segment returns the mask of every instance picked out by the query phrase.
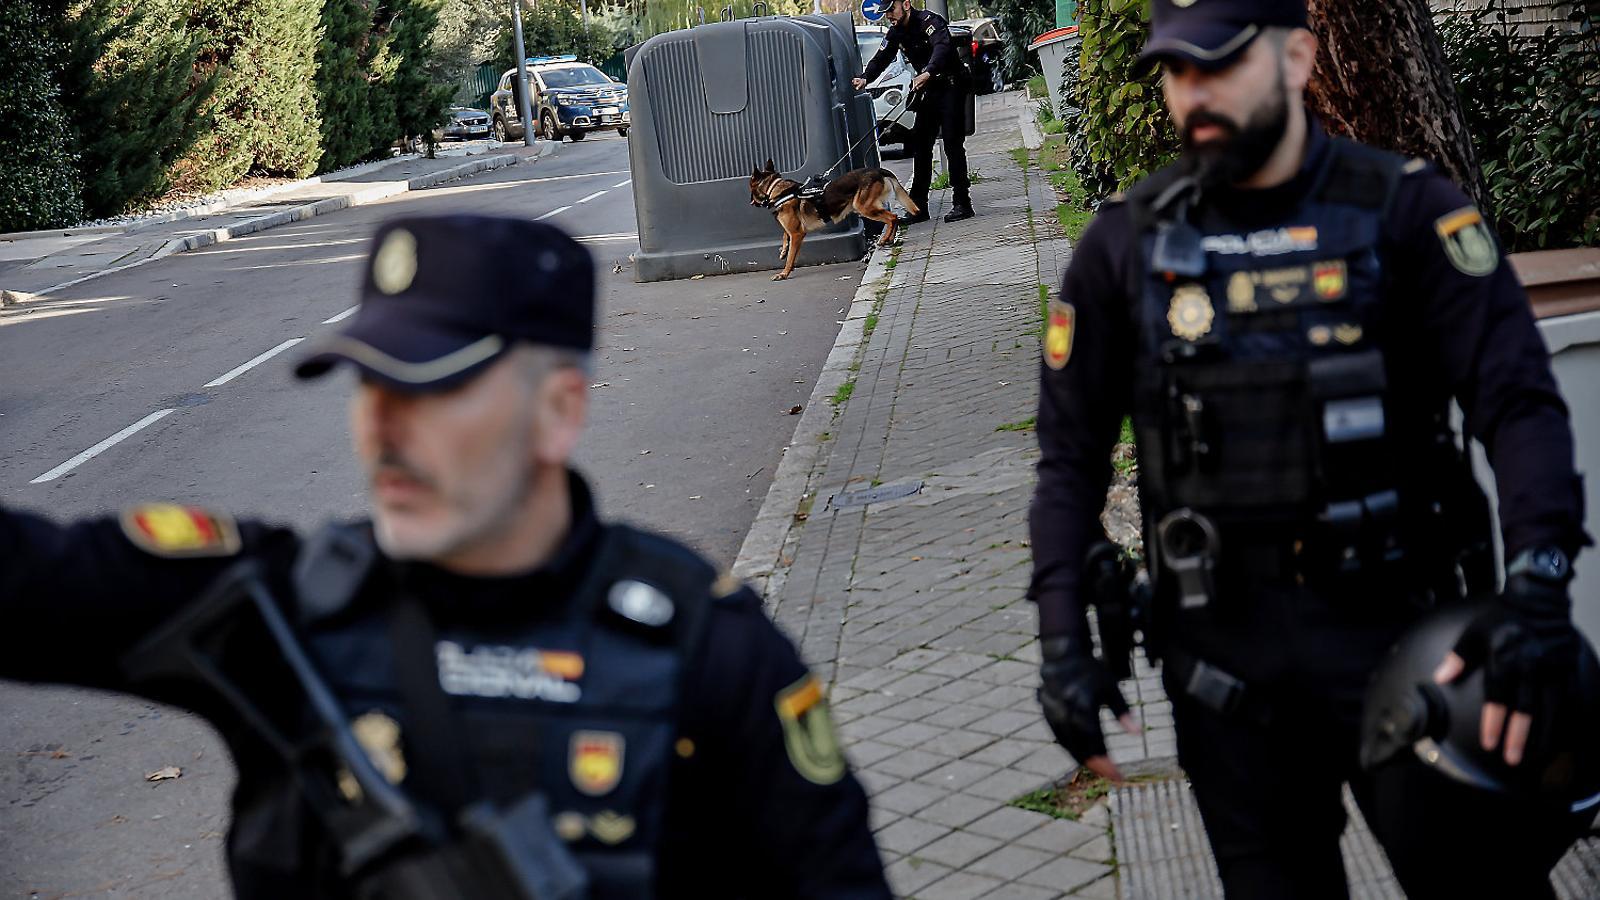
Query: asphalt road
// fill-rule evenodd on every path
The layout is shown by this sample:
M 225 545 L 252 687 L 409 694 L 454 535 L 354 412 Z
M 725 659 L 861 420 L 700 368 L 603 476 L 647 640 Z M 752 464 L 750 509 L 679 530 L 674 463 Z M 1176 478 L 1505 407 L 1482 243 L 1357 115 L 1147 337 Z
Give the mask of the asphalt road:
M 859 265 L 808 268 L 782 284 L 757 273 L 643 286 L 633 283 L 629 254 L 637 248 L 625 140 L 598 135 L 539 161 L 239 239 L 86 283 L 43 307 L 0 312 L 0 502 L 61 519 L 103 513 L 145 499 L 173 499 L 309 527 L 327 518 L 359 515 L 365 508 L 363 486 L 349 454 L 344 414 L 349 375 L 306 386 L 290 379 L 290 362 L 354 304 L 361 256 L 375 224 L 398 214 L 466 211 L 544 217 L 586 241 L 599 261 L 601 305 L 591 424 L 578 464 L 596 483 L 603 514 L 653 526 L 683 538 L 723 564 L 731 563 L 797 421 L 788 410 L 805 403 L 862 272 Z M 108 694 L 0 683 L 0 897 L 215 897 L 227 894 L 220 857 L 233 769 L 205 723 L 175 710 Z M 180 779 L 148 784 L 145 775 L 170 764 L 184 768 Z M 88 452 L 143 422 L 131 435 L 86 458 Z

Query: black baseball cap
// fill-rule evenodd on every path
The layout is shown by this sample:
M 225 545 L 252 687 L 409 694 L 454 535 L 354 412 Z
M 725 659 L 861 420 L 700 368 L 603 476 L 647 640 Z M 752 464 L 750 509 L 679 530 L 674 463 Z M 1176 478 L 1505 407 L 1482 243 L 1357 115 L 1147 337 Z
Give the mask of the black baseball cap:
M 593 348 L 595 275 L 591 254 L 579 243 L 554 226 L 522 219 L 476 215 L 402 217 L 383 224 L 375 235 L 365 271 L 360 308 L 348 326 L 325 340 L 294 369 L 300 378 L 316 378 L 344 361 L 394 388 L 411 391 L 441 390 L 464 383 L 520 341 L 587 352 Z
M 1234 61 L 1266 27 L 1309 28 L 1306 0 L 1151 0 L 1151 34 L 1138 58 L 1138 66 L 1147 68 L 1170 58 L 1182 59 L 1204 70 L 1219 70 Z

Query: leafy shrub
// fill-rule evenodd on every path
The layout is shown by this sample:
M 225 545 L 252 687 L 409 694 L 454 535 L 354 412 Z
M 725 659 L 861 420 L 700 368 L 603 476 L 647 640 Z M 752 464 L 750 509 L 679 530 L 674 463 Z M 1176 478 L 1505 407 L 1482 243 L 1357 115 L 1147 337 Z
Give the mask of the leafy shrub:
M 1572 15 L 1577 31 L 1548 28 L 1541 34 L 1522 34 L 1507 19 L 1508 8 L 1502 0 L 1490 0 L 1484 9 L 1440 17 L 1439 33 L 1490 193 L 1501 239 L 1509 251 L 1600 244 L 1600 79 L 1597 74 L 1596 13 L 1580 9 Z
M 1081 53 L 1077 66 L 1066 64 L 1061 93 L 1064 126 L 1071 163 L 1085 190 L 1098 198 L 1127 187 L 1169 162 L 1177 153 L 1178 141 L 1162 103 L 1157 73 L 1134 74 L 1134 63 L 1147 31 L 1144 5 L 1137 0 L 1084 0 L 1079 4 Z
M 29 0 L 6 0 L 0 4 L 0 71 L 7 73 L 0 81 L 0 159 L 4 159 L 5 177 L 0 179 L 0 231 L 26 230 L 73 224 L 82 217 L 81 188 L 70 142 L 71 128 L 61 103 L 55 78 L 63 50 L 51 32 L 49 16 Z

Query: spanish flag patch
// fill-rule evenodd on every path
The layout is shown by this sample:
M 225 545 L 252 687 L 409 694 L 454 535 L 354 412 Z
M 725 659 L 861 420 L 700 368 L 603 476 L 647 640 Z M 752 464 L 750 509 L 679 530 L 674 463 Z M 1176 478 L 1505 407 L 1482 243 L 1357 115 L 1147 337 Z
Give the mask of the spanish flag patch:
M 241 546 L 237 525 L 231 517 L 199 508 L 175 504 L 157 503 L 132 507 L 122 514 L 120 521 L 124 533 L 133 544 L 151 555 L 169 558 L 204 557 L 224 557 L 236 554 Z

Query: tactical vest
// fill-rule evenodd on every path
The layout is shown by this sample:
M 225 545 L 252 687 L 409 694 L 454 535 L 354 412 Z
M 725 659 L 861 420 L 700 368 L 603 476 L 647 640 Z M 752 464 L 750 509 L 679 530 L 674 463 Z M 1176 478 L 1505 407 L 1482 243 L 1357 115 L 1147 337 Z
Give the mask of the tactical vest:
M 592 899 L 651 897 L 671 759 L 694 751 L 677 731 L 681 681 L 703 633 L 715 571 L 695 554 L 667 540 L 620 526 L 602 526 L 599 550 L 574 597 L 527 597 L 529 615 L 500 624 L 439 629 L 435 646 L 439 680 L 459 728 L 458 741 L 481 798 L 506 807 L 536 791 L 546 796 L 553 829 L 588 873 Z M 355 612 L 354 595 L 385 591 L 389 583 L 379 564 L 357 574 L 316 546 L 331 543 L 325 533 L 304 551 L 295 579 L 309 651 L 347 711 L 363 744 L 362 723 L 377 721 L 398 738 L 398 747 L 366 747 L 381 770 L 387 762 L 402 787 L 428 805 L 429 782 L 411 769 L 415 712 L 401 703 L 393 642 L 381 622 L 383 604 L 360 604 L 365 614 Z M 366 529 L 346 530 L 331 542 L 372 541 Z
M 1147 522 L 1153 526 L 1175 511 L 1189 510 L 1215 525 L 1218 576 L 1305 581 L 1362 577 L 1401 577 L 1424 593 L 1454 582 L 1459 543 L 1426 533 L 1455 502 L 1438 478 L 1412 479 L 1415 469 L 1443 465 L 1456 474 L 1464 468 L 1443 404 L 1421 411 L 1398 405 L 1382 349 L 1394 323 L 1386 319 L 1381 230 L 1405 161 L 1390 154 L 1334 137 L 1298 208 L 1278 226 L 1242 233 L 1204 205 L 1190 215 L 1177 171 L 1160 172 L 1129 194 L 1140 247 L 1134 324 L 1143 363 L 1136 374 L 1134 424 L 1141 466 L 1140 488 Z

